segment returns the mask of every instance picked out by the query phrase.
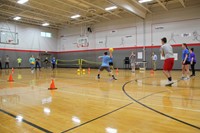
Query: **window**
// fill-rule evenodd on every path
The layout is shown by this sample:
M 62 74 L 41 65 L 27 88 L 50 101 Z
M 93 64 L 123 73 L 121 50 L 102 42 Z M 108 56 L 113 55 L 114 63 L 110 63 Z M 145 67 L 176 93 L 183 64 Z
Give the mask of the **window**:
M 41 36 L 44 37 L 51 38 L 52 36 L 52 34 L 48 32 L 41 32 Z

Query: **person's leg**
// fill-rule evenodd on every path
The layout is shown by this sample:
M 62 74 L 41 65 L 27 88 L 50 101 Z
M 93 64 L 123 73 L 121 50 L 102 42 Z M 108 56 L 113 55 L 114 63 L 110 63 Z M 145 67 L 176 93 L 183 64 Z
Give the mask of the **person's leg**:
M 185 66 L 186 65 L 182 64 L 182 78 L 184 78 L 185 74 Z
M 101 66 L 100 67 L 98 70 L 98 73 L 97 78 L 100 79 L 100 75 L 101 71 L 103 71 L 104 68 Z
M 197 63 L 194 63 L 193 66 L 193 76 L 195 76 L 195 64 Z
M 154 61 L 154 70 L 156 70 L 156 61 Z
M 189 77 L 189 64 L 187 64 L 186 66 L 185 64 L 186 76 L 188 79 Z
M 8 70 L 9 68 L 9 61 L 8 63 Z
M 110 69 L 110 67 L 106 67 L 107 72 L 109 72 L 109 73 L 115 81 L 116 80 L 117 80 L 114 75 Z

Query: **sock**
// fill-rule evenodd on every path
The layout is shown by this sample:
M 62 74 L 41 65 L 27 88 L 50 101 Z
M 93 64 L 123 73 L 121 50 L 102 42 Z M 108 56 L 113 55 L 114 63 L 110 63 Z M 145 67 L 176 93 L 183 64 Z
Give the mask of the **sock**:
M 167 79 L 170 81 L 172 81 L 172 78 L 170 77 Z

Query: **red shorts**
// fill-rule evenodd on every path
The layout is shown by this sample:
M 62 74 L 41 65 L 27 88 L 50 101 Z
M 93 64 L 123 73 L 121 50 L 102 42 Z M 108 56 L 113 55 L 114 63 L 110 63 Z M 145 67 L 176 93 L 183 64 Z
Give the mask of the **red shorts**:
M 174 63 L 174 58 L 169 58 L 165 60 L 164 63 L 163 70 L 171 71 L 173 67 Z

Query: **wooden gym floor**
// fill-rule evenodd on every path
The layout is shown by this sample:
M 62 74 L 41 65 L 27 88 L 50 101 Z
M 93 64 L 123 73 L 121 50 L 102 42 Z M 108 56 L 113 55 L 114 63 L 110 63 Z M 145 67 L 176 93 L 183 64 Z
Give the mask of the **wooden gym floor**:
M 200 78 L 197 71 L 197 76 L 187 81 L 179 80 L 181 75 L 181 71 L 173 71 L 173 78 L 176 83 L 171 87 L 165 87 L 166 78 L 163 76 L 162 71 L 157 71 L 151 74 L 150 71 L 142 72 L 137 71 L 136 74 L 132 74 L 129 70 L 120 70 L 117 76 L 118 80 L 116 81 L 111 80 L 107 73 L 103 71 L 100 81 L 96 79 L 97 70 L 91 70 L 90 74 L 87 73 L 78 75 L 76 69 L 58 69 L 53 72 L 51 69 L 42 69 L 42 71 L 36 71 L 32 74 L 29 69 L 15 69 L 13 75 L 14 82 L 7 82 L 9 75 L 12 71 L 0 70 L 0 133 L 30 133 L 51 132 L 58 133 L 62 132 L 77 133 L 196 133 L 200 132 Z M 48 90 L 52 79 L 55 79 L 55 86 L 59 89 L 55 90 Z

